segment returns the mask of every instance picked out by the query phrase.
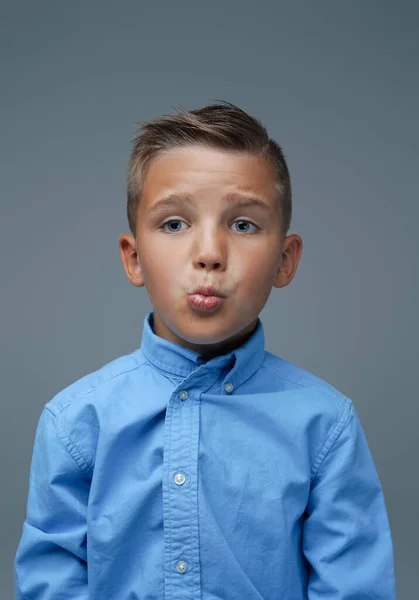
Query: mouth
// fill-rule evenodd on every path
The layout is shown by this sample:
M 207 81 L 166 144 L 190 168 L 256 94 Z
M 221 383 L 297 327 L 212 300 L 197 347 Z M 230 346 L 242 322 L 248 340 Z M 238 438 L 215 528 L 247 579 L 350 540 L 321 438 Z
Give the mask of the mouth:
M 200 285 L 190 294 L 195 295 L 197 294 L 202 296 L 211 297 L 225 298 L 227 296 L 226 295 L 222 293 L 219 289 L 213 286 L 206 286 Z
M 215 311 L 221 306 L 226 296 L 218 289 L 212 286 L 198 286 L 192 293 L 188 295 L 188 300 L 192 308 L 193 308 L 201 312 Z

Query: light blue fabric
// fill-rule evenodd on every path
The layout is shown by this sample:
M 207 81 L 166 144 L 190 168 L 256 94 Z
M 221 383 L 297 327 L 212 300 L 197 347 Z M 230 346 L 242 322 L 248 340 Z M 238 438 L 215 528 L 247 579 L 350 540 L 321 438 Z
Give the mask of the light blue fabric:
M 234 352 L 203 362 L 197 353 L 154 335 L 152 311 L 145 317 L 141 347 L 89 374 L 64 389 L 45 405 L 37 427 L 31 469 L 27 513 L 14 563 L 17 600 L 302 600 L 392 600 L 396 597 L 392 541 L 381 485 L 358 417 L 351 400 L 314 375 L 266 351 L 261 319 L 251 338 Z

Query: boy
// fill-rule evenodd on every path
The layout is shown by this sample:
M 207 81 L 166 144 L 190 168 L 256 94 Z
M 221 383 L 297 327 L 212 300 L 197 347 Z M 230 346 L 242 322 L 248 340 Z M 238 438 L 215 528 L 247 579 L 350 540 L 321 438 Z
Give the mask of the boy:
M 144 124 L 134 141 L 128 173 L 128 220 L 132 235 L 120 235 L 120 255 L 127 276 L 132 285 L 146 287 L 154 309 L 144 319 L 141 347 L 87 375 L 57 394 L 44 408 L 37 429 L 32 460 L 27 514 L 15 561 L 17 598 L 31 600 L 187 600 L 356 600 L 395 600 L 395 586 L 392 541 L 382 490 L 362 428 L 352 401 L 327 383 L 291 363 L 264 350 L 264 331 L 259 315 L 273 287 L 282 288 L 292 282 L 302 251 L 302 239 L 296 234 L 287 236 L 291 218 L 291 185 L 284 154 L 258 121 L 231 103 L 220 103 L 189 112 L 183 110 Z

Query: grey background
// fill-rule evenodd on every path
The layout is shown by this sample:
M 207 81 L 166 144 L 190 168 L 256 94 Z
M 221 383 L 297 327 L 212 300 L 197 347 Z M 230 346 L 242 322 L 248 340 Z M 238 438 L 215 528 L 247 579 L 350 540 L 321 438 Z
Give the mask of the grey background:
M 352 399 L 361 419 L 385 494 L 394 542 L 398 599 L 409 600 L 416 595 L 419 551 L 417 439 L 418 397 L 415 375 L 418 361 L 418 207 L 419 5 L 414 2 L 359 1 L 343 2 L 212 2 L 1 2 L 0 63 L 1 67 L 1 209 L 0 232 L 1 282 L 1 448 L 2 464 L 0 586 L 2 599 L 13 598 L 13 562 L 25 514 L 30 463 L 36 425 L 44 404 L 71 382 L 140 345 L 144 315 L 151 307 L 146 291 L 129 285 L 119 259 L 118 236 L 128 230 L 125 212 L 125 174 L 135 122 L 171 112 L 174 105 L 195 109 L 218 98 L 234 102 L 260 119 L 285 150 L 293 182 L 293 217 L 291 229 L 304 239 L 303 254 L 295 278 L 286 289 L 274 289 L 261 315 L 265 328 L 267 349 L 324 378 Z

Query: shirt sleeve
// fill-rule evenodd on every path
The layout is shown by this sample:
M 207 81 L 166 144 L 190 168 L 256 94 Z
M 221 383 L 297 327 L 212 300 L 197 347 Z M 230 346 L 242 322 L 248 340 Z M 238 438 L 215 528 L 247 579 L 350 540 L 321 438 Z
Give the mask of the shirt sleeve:
M 310 565 L 308 585 L 308 596 L 309 600 L 394 600 L 396 596 L 392 540 L 383 492 L 363 430 L 353 404 L 350 400 L 343 425 L 333 431 L 319 458 L 320 463 L 313 477 L 303 528 L 303 551 Z
M 74 448 L 69 452 L 65 435 L 57 422 L 58 418 L 49 409 L 44 407 L 37 426 L 29 478 L 29 489 L 26 513 L 21 539 L 16 553 L 14 565 L 16 600 L 88 600 L 86 537 L 86 512 L 90 481 L 87 471 L 82 468 L 81 457 Z

